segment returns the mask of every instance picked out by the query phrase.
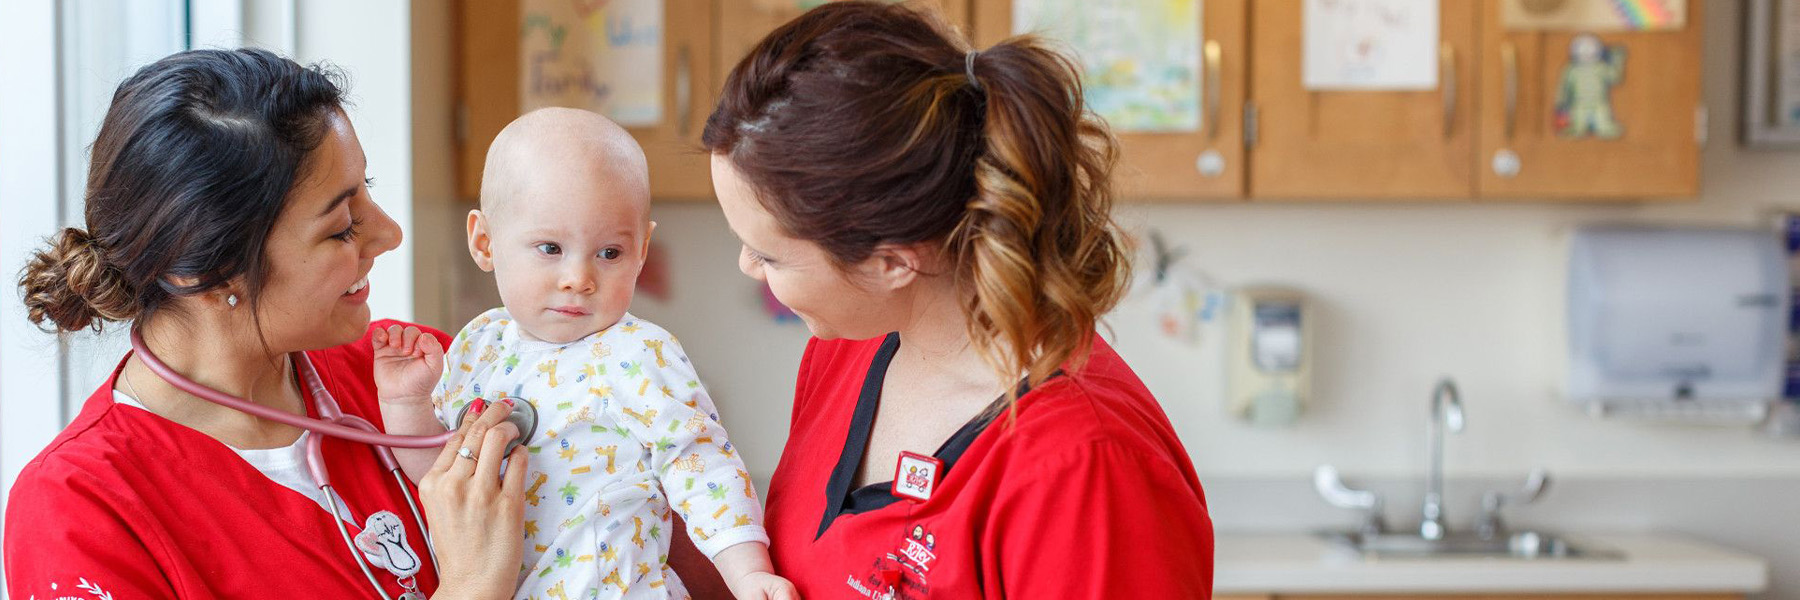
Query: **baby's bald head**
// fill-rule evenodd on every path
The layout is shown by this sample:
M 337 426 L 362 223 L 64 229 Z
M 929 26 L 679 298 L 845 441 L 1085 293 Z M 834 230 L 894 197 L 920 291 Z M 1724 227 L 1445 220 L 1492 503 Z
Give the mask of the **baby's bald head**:
M 565 344 L 610 327 L 625 315 L 647 255 L 654 224 L 649 221 L 649 193 L 646 158 L 627 131 L 602 116 L 582 110 L 549 107 L 526 114 L 508 125 L 491 144 L 484 172 L 479 211 L 472 211 L 467 221 L 469 250 L 480 269 L 493 272 L 503 303 L 525 332 L 538 339 Z
M 515 202 L 604 202 L 607 210 L 628 211 L 647 222 L 650 200 L 647 163 L 643 151 L 629 133 L 612 121 L 596 113 L 577 109 L 553 107 L 535 110 L 516 119 L 499 133 L 487 153 L 480 193 L 480 207 L 490 221 L 506 221 L 514 206 Z

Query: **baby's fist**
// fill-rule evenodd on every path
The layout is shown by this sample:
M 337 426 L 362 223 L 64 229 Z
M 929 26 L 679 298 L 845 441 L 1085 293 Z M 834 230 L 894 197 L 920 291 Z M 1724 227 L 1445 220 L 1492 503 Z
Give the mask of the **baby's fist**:
M 433 388 L 441 376 L 444 360 L 444 349 L 435 336 L 424 332 L 413 326 L 392 325 L 386 328 L 375 329 L 372 334 L 375 378 L 379 399 L 384 402 L 429 402 Z

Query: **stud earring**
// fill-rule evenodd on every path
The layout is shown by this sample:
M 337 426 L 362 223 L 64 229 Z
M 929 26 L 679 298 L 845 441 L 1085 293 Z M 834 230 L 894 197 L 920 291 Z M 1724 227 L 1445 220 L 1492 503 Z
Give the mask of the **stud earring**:
M 227 295 L 226 301 L 229 306 L 234 308 L 238 303 L 238 299 L 235 294 Z

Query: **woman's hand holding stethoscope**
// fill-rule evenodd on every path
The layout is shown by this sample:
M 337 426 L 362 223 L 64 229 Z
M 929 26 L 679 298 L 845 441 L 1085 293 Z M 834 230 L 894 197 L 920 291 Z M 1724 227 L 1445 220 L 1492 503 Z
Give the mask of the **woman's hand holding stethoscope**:
M 418 483 L 439 565 L 440 587 L 434 598 L 511 598 L 522 556 L 524 493 L 527 453 L 523 445 L 506 454 L 507 443 L 521 433 L 515 425 L 503 421 L 513 408 L 507 404 L 495 401 L 470 410 L 480 413 L 478 418 L 466 419 L 452 435 L 433 465 Z M 503 460 L 507 468 L 502 480 L 501 469 Z

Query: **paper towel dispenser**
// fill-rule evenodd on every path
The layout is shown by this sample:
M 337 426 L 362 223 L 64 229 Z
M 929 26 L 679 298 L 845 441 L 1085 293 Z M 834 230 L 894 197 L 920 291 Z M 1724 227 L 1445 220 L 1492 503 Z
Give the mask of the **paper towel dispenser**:
M 1568 288 L 1569 398 L 1602 413 L 1622 407 L 1721 406 L 1755 407 L 1759 412 L 1780 395 L 1783 378 L 1786 322 L 1790 288 L 1783 250 L 1775 233 L 1749 230 L 1604 226 L 1579 229 L 1572 240 Z

